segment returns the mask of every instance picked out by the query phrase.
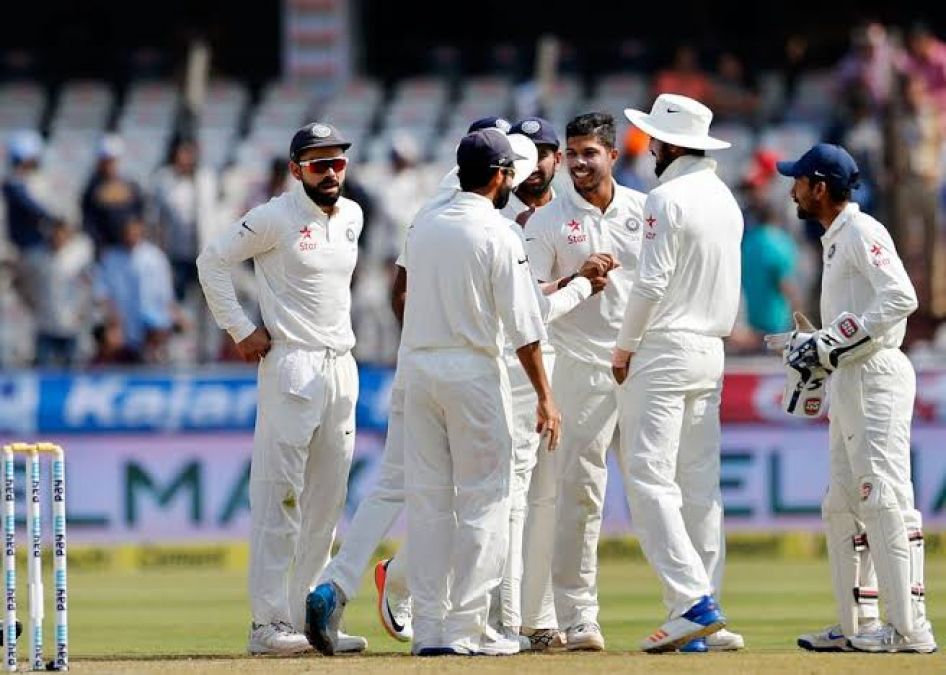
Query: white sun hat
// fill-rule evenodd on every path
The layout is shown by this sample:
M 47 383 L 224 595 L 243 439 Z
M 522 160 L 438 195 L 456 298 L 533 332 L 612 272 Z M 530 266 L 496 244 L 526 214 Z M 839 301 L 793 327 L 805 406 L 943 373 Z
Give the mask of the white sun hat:
M 515 173 L 513 177 L 513 188 L 517 187 L 530 176 L 537 166 L 538 158 L 538 152 L 535 143 L 527 136 L 523 134 L 509 134 L 508 139 L 513 151 L 522 158 L 513 161 L 513 165 Z
M 715 150 L 729 148 L 731 143 L 709 136 L 709 128 L 714 114 L 709 108 L 696 100 L 681 95 L 664 93 L 659 95 L 653 105 L 650 113 L 634 109 L 625 109 L 624 113 L 629 121 L 650 136 L 664 142 L 681 147 L 703 150 Z

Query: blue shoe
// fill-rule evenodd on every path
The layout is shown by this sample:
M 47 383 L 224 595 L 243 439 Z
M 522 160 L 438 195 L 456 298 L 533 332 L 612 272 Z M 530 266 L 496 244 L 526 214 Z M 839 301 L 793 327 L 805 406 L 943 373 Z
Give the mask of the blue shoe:
M 665 623 L 646 639 L 641 642 L 641 650 L 650 653 L 660 653 L 677 650 L 693 640 L 715 633 L 726 625 L 726 620 L 713 596 L 703 596 L 700 600 L 681 616 L 670 620 Z
M 335 654 L 336 649 L 334 638 L 338 631 L 338 627 L 344 606 L 339 600 L 335 585 L 331 583 L 322 583 L 309 593 L 306 599 L 306 608 L 304 632 L 310 644 L 317 650 L 324 655 L 330 656 Z
M 705 638 L 701 637 L 692 640 L 686 644 L 680 647 L 679 651 L 683 653 L 704 653 L 708 652 L 708 649 Z

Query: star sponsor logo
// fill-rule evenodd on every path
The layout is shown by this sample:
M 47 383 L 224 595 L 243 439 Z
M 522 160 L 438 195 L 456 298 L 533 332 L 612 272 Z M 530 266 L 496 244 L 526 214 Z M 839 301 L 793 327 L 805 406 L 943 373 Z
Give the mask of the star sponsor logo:
M 656 219 L 649 213 L 645 221 L 648 227 L 648 231 L 644 234 L 646 239 L 651 240 L 656 237 L 655 228 Z
M 567 235 L 567 242 L 570 244 L 577 244 L 587 242 L 587 234 L 582 233 L 581 230 L 582 225 L 580 221 L 573 219 L 566 224 L 572 234 Z
M 882 245 L 876 242 L 871 245 L 869 252 L 872 257 L 871 264 L 876 267 L 883 267 L 890 263 L 890 258 L 886 253 L 886 251 Z
M 317 249 L 317 243 L 311 240 L 312 236 L 312 229 L 306 224 L 302 229 L 299 230 L 300 238 L 298 245 L 299 250 L 304 251 L 309 251 Z

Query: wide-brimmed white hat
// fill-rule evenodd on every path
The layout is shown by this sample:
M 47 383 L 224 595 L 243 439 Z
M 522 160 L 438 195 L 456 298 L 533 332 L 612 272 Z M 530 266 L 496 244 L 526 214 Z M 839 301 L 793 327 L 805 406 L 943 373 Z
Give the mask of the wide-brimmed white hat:
M 630 122 L 652 137 L 664 142 L 681 147 L 704 150 L 713 150 L 729 148 L 732 144 L 709 136 L 709 128 L 714 114 L 709 108 L 696 100 L 685 96 L 665 93 L 658 96 L 653 105 L 650 113 L 634 109 L 625 109 L 624 114 Z
M 508 137 L 509 142 L 514 152 L 522 158 L 513 161 L 514 173 L 512 182 L 514 188 L 517 187 L 530 176 L 537 166 L 538 158 L 538 152 L 535 143 L 527 136 L 523 134 L 509 134 Z

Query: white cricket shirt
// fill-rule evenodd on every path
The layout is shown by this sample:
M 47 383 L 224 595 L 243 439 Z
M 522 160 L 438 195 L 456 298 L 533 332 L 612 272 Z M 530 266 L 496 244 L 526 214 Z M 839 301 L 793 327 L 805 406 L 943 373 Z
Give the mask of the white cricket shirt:
M 241 341 L 252 333 L 255 327 L 238 303 L 230 275 L 231 267 L 252 257 L 260 293 L 260 304 L 263 321 L 273 340 L 296 344 L 306 348 L 327 347 L 342 353 L 349 351 L 355 344 L 350 315 L 351 301 L 350 284 L 358 253 L 357 244 L 363 225 L 362 209 L 355 202 L 341 197 L 330 218 L 306 196 L 301 183 L 296 183 L 292 189 L 262 205 L 256 207 L 209 242 L 197 260 L 199 275 L 209 307 L 219 326 L 228 331 L 235 341 Z
M 608 367 L 638 261 L 642 235 L 644 194 L 613 183 L 614 197 L 604 213 L 586 200 L 570 187 L 531 217 L 526 225 L 525 234 L 530 261 L 536 278 L 543 282 L 553 281 L 577 272 L 584 261 L 593 253 L 610 253 L 622 266 L 609 273 L 607 287 L 549 325 L 551 340 L 556 352 L 581 361 Z
M 407 275 L 407 292 L 401 348 L 408 351 L 431 349 L 469 349 L 482 351 L 492 356 L 499 356 L 502 348 L 502 334 L 506 335 L 515 348 L 547 339 L 528 261 L 519 239 L 510 228 L 510 221 L 500 215 L 490 200 L 471 192 L 459 192 L 449 202 L 424 210 L 416 217 L 408 235 L 403 260 Z
M 645 206 L 644 235 L 638 272 L 617 343 L 619 349 L 635 352 L 645 331 L 683 331 L 707 336 L 724 337 L 731 333 L 737 315 L 741 294 L 741 240 L 743 232 L 743 215 L 730 190 L 715 174 L 716 162 L 708 158 L 685 155 L 673 161 L 660 178 L 660 185 L 649 193 Z
M 823 252 L 823 267 L 821 305 L 822 324 L 827 325 L 843 312 L 850 312 L 859 316 L 867 333 L 882 347 L 899 347 L 903 341 L 907 318 L 918 306 L 916 293 L 886 228 L 871 216 L 860 211 L 858 204 L 850 201 L 822 236 Z

